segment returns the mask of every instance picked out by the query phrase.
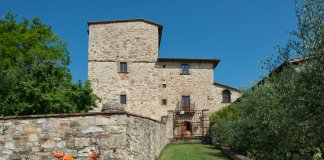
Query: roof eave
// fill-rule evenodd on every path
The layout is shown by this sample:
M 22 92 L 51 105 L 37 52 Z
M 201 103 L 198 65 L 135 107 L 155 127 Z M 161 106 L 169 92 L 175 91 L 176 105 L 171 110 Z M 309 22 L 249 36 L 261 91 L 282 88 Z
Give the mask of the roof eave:
M 214 85 L 222 86 L 222 87 L 230 89 L 237 91 L 241 91 L 239 89 L 226 85 L 220 83 L 214 82 Z
M 198 59 L 182 58 L 158 58 L 158 61 L 161 62 L 173 62 L 171 61 L 175 62 L 173 61 L 180 62 L 198 62 L 209 63 L 213 63 L 213 68 L 215 68 L 218 64 L 221 61 L 218 59 Z
M 103 24 L 118 23 L 133 22 L 144 22 L 149 24 L 154 25 L 158 27 L 159 41 L 159 46 L 160 46 L 162 34 L 163 26 L 160 24 L 153 22 L 143 19 L 139 18 L 141 19 L 136 19 L 120 20 L 104 21 L 93 21 L 87 22 L 88 26 L 98 24 Z M 89 31 L 88 29 L 88 33 L 89 35 Z

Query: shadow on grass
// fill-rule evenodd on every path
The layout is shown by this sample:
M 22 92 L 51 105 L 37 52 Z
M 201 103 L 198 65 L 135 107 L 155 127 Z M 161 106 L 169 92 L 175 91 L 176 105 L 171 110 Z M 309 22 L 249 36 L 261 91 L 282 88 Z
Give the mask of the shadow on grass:
M 203 153 L 207 155 L 208 155 L 218 158 L 226 159 L 230 159 L 228 156 L 221 151 L 219 150 L 214 146 L 202 146 L 205 148 L 212 150 L 217 150 L 220 152 L 214 153 L 204 151 Z
M 204 146 L 204 148 L 213 149 L 218 149 L 216 147 L 209 145 L 211 146 Z

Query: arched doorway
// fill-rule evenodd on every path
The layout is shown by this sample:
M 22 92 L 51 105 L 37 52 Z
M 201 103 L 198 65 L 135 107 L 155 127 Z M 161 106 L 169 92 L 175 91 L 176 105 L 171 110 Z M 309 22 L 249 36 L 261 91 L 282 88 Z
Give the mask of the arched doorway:
M 189 121 L 185 121 L 181 123 L 180 122 L 179 128 L 180 126 L 180 132 L 182 137 L 191 137 L 192 135 L 191 129 L 192 127 L 191 123 Z

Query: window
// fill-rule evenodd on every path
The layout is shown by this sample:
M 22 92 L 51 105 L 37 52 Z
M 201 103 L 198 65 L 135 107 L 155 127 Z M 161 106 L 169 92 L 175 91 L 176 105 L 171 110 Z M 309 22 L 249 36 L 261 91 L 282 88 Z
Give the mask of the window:
M 127 71 L 127 62 L 120 62 L 120 68 L 119 72 L 126 73 Z
M 187 64 L 182 64 L 181 67 L 181 74 L 189 74 L 189 65 Z
M 167 66 L 163 65 L 163 69 L 164 68 Z
M 126 104 L 126 95 L 120 95 L 120 103 L 122 104 Z
M 162 105 L 167 105 L 167 100 L 166 99 L 162 99 Z
M 230 103 L 231 101 L 231 92 L 227 90 L 224 90 L 222 93 L 223 99 L 223 103 Z
M 166 88 L 166 84 L 163 84 L 163 88 Z
M 182 105 L 185 106 L 190 106 L 190 96 L 182 96 Z
M 182 109 L 186 111 L 190 111 L 190 96 L 182 96 Z

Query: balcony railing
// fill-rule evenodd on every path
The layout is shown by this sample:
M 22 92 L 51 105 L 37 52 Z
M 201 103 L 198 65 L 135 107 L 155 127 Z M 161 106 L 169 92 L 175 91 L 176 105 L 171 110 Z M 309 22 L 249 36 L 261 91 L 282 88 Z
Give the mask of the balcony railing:
M 178 102 L 176 108 L 176 110 L 180 111 L 189 112 L 194 112 L 195 108 L 195 103 L 186 103 Z

